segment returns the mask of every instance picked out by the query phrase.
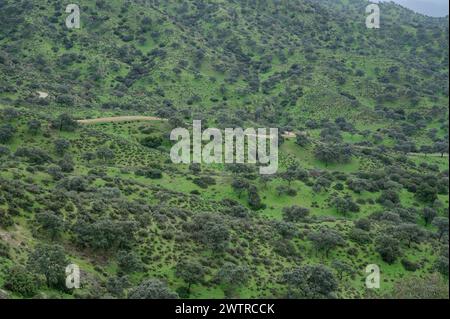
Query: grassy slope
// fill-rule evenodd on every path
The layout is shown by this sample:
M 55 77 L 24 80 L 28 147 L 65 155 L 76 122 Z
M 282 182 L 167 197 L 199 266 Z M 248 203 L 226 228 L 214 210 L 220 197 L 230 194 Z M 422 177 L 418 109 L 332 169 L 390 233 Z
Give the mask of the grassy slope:
M 389 4 L 383 6 L 383 28 L 376 31 L 364 29 L 364 1 L 343 1 L 336 14 L 313 1 L 289 1 L 290 7 L 277 7 L 273 2 L 259 7 L 239 2 L 213 1 L 207 10 L 194 1 L 186 1 L 189 11 L 177 1 L 166 1 L 158 5 L 145 6 L 138 3 L 122 6 L 120 1 L 81 1 L 83 28 L 67 32 L 64 23 L 64 8 L 49 1 L 8 1 L 6 6 L 15 12 L 16 23 L 8 25 L 10 12 L 2 7 L 0 94 L 2 107 L 16 105 L 24 108 L 21 119 L 11 122 L 19 131 L 7 146 L 13 153 L 18 147 L 33 145 L 48 151 L 55 160 L 60 159 L 53 151 L 52 141 L 61 136 L 72 142 L 70 153 L 75 163 L 75 170 L 67 176 L 85 176 L 93 169 L 104 169 L 108 176 L 94 179 L 90 185 L 98 190 L 111 185 L 111 177 L 130 182 L 131 192 L 121 188 L 123 199 L 131 203 L 141 199 L 148 204 L 183 208 L 195 213 L 218 210 L 218 201 L 229 197 L 248 207 L 246 193 L 239 197 L 231 187 L 232 175 L 221 168 L 202 168 L 216 179 L 216 185 L 201 189 L 191 181 L 194 177 L 187 169 L 166 163 L 168 142 L 161 152 L 143 147 L 137 142 L 145 135 L 139 129 L 141 125 L 152 127 L 156 134 L 163 136 L 170 131 L 166 123 L 127 123 L 101 124 L 72 133 L 49 131 L 49 137 L 33 136 L 26 132 L 26 122 L 35 116 L 44 122 L 67 111 L 78 118 L 92 118 L 116 115 L 154 115 L 166 110 L 171 115 L 187 110 L 191 112 L 186 121 L 199 117 L 220 125 L 225 121 L 238 125 L 272 125 L 302 128 L 307 120 L 346 117 L 359 131 L 355 134 L 343 133 L 344 141 L 350 143 L 365 141 L 362 130 L 398 129 L 399 120 L 381 117 L 374 111 L 377 106 L 427 115 L 433 106 L 448 107 L 446 83 L 448 76 L 448 28 L 442 20 L 424 18 Z M 333 194 L 350 194 L 355 199 L 378 199 L 380 192 L 355 194 L 346 187 L 341 192 L 331 188 L 318 193 L 301 181 L 291 183 L 297 191 L 297 196 L 277 195 L 276 186 L 287 183 L 278 177 L 265 186 L 258 180 L 253 181 L 267 207 L 252 214 L 250 230 L 232 218 L 226 219 L 232 226 L 231 250 L 220 256 L 191 240 L 181 241 L 165 236 L 167 231 L 180 235 L 183 222 L 178 218 L 170 218 L 166 226 L 152 218 L 134 249 L 146 263 L 146 271 L 129 274 L 133 285 L 148 277 L 165 278 L 174 291 L 185 284 L 173 274 L 176 261 L 190 255 L 208 264 L 207 284 L 193 286 L 191 298 L 224 297 L 224 287 L 212 281 L 222 262 L 228 260 L 251 266 L 251 281 L 234 292 L 239 298 L 281 296 L 286 289 L 278 280 L 285 270 L 301 263 L 330 265 L 335 258 L 349 263 L 355 270 L 355 276 L 346 276 L 340 281 L 339 296 L 348 298 L 364 296 L 365 264 L 380 264 L 383 274 L 382 293 L 389 291 L 395 281 L 409 274 L 398 261 L 391 266 L 382 261 L 372 245 L 360 246 L 347 238 L 353 220 L 386 209 L 377 203 L 361 205 L 361 213 L 343 217 L 328 203 Z M 299 161 L 301 167 L 354 174 L 386 168 L 385 164 L 372 157 L 359 154 L 348 164 L 325 165 L 314 158 L 313 147 L 302 148 L 289 139 L 281 147 L 281 171 L 291 163 Z M 75 246 L 69 231 L 60 240 L 70 258 L 87 272 L 91 281 L 78 295 L 92 293 L 97 284 L 104 288 L 104 281 L 118 272 L 115 256 L 110 252 L 95 252 Z M 51 242 L 44 232 L 37 231 L 32 210 L 21 210 L 13 226 L 0 232 L 14 237 L 8 241 L 12 248 L 12 261 L 0 257 L 0 287 L 11 263 L 24 263 L 30 250 L 39 242 Z M 274 233 L 272 221 L 282 219 L 282 207 L 297 205 L 309 208 L 318 221 L 312 224 L 297 223 L 296 227 L 303 235 L 290 240 L 295 250 L 295 257 L 282 256 L 275 251 L 275 242 L 281 240 Z M 56 189 L 56 184 L 44 170 L 27 171 L 28 164 L 17 158 L 2 162 L 1 178 L 42 187 L 42 193 L 48 196 Z M 325 225 L 337 229 L 346 237 L 346 245 L 333 251 L 328 259 L 313 250 L 303 233 Z M 440 246 L 433 240 L 409 248 L 402 246 L 403 256 L 412 261 L 422 261 L 421 276 L 431 271 Z M 439 138 L 448 139 L 448 132 L 442 124 L 447 114 L 438 114 L 410 138 L 420 146 L 431 143 L 426 130 L 436 127 Z M 115 148 L 116 158 L 112 163 L 88 162 L 81 159 L 83 152 L 96 150 L 101 144 Z M 163 179 L 156 180 L 135 176 L 132 171 L 138 167 L 155 167 L 163 165 Z M 437 164 L 440 172 L 448 170 L 448 158 L 410 157 L 411 162 Z M 417 202 L 413 194 L 403 189 L 400 196 L 402 206 L 420 208 L 431 205 Z M 407 171 L 421 173 L 421 169 L 409 162 L 401 162 L 396 152 L 386 154 Z M 261 84 L 268 80 L 276 83 L 266 93 L 260 84 L 257 90 L 247 90 L 256 76 Z M 146 70 L 128 86 L 124 80 L 137 65 Z M 37 90 L 49 92 L 49 105 L 43 105 L 34 97 Z M 33 200 L 33 209 L 43 205 L 41 195 L 28 194 Z M 194 55 L 199 48 L 205 55 L 199 67 L 195 66 Z M 261 70 L 254 66 L 272 56 L 267 70 Z M 151 19 L 148 29 L 140 35 L 144 15 Z M 44 289 L 43 293 L 68 298 L 72 295 Z M 371 232 L 373 237 L 388 227 L 381 223 Z M 390 77 L 388 69 L 393 66 L 399 67 L 398 77 Z M 396 144 L 386 133 L 382 143 L 388 147 Z M 396 98 L 392 100 L 379 100 L 389 89 Z M 73 62 L 61 62 L 67 54 L 79 55 Z M 309 130 L 313 139 L 319 139 L 320 130 Z M 416 91 L 419 98 L 415 103 L 407 91 Z M 167 202 L 157 196 L 158 192 L 170 194 Z M 68 96 L 74 103 L 59 102 L 58 98 Z M 448 208 L 446 195 L 439 195 L 440 201 Z M 298 74 L 289 73 L 296 64 L 301 68 Z M 154 49 L 163 49 L 167 55 L 159 57 Z M 225 72 L 217 71 L 217 64 L 225 64 Z M 341 92 L 356 97 L 357 105 Z M 123 41 L 123 35 L 133 35 L 132 41 Z M 388 84 L 378 80 L 383 76 L 390 78 Z M 190 105 L 188 100 L 196 96 L 201 98 Z M 347 253 L 350 247 L 356 248 L 356 255 Z M 363 71 L 364 76 L 355 76 L 356 69 Z M 293 98 L 299 88 L 304 94 Z M 339 84 L 338 77 L 345 77 L 345 83 Z M 255 115 L 258 108 L 262 108 L 262 116 Z M 200 196 L 189 194 L 194 190 L 200 191 Z M 233 254 L 232 249 L 239 249 L 242 254 Z M 242 54 L 252 62 L 243 62 Z M 178 64 L 181 73 L 173 72 Z M 137 40 L 142 34 L 144 42 Z

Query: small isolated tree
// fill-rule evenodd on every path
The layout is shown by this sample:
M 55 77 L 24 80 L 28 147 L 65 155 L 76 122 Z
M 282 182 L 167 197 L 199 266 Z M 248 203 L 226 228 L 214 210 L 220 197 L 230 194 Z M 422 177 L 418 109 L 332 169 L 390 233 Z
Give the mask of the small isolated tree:
M 61 156 L 70 148 L 70 141 L 69 141 L 65 139 L 58 139 L 54 141 L 55 150 L 58 155 Z
M 285 207 L 283 209 L 283 219 L 286 221 L 292 222 L 296 222 L 304 220 L 310 213 L 310 209 L 302 207 L 294 205 L 295 206 Z
M 2 110 L 1 114 L 4 120 L 9 121 L 15 120 L 16 119 L 20 117 L 20 111 L 14 108 L 6 108 Z
M 229 296 L 234 292 L 236 288 L 240 286 L 245 284 L 250 278 L 249 274 L 249 270 L 247 266 L 239 265 L 230 262 L 226 262 L 220 269 L 217 274 L 218 280 L 225 286 L 226 294 Z
M 174 292 L 169 289 L 165 283 L 158 279 L 149 279 L 144 281 L 138 286 L 131 290 L 128 296 L 129 299 L 177 299 L 178 295 Z
M 143 268 L 143 264 L 141 260 L 137 254 L 131 251 L 128 251 L 122 250 L 118 252 L 116 257 L 117 259 L 118 266 L 120 270 L 121 271 L 125 273 L 130 273 L 138 271 L 141 271 Z
M 338 231 L 328 228 L 322 228 L 317 231 L 309 234 L 308 238 L 312 243 L 315 248 L 319 251 L 325 252 L 325 255 L 328 259 L 329 252 L 336 247 L 344 245 L 345 241 Z
M 207 213 L 199 214 L 194 216 L 191 224 L 190 225 L 190 232 L 192 233 L 192 237 L 201 243 L 210 248 L 216 250 L 223 251 L 227 247 L 230 237 L 230 232 L 228 227 L 225 221 L 221 216 Z
M 249 184 L 246 180 L 238 178 L 234 178 L 232 182 L 232 185 L 231 185 L 234 190 L 238 195 L 239 198 L 241 198 L 242 193 L 249 188 Z
M 433 220 L 432 224 L 437 228 L 437 234 L 440 241 L 444 235 L 447 234 L 448 236 L 449 232 L 449 219 L 445 217 L 437 217 Z
M 260 175 L 259 179 L 262 184 L 264 189 L 268 189 L 267 188 L 268 183 L 272 180 L 272 176 L 268 175 Z
M 360 218 L 354 222 L 355 227 L 366 231 L 370 231 L 371 227 L 371 221 L 369 219 L 365 218 Z
M 425 203 L 433 203 L 438 197 L 438 191 L 436 187 L 432 186 L 425 182 L 421 182 L 417 187 L 417 190 L 415 195 L 417 199 Z
M 181 278 L 187 285 L 187 295 L 190 296 L 191 287 L 192 285 L 202 283 L 206 272 L 204 267 L 197 262 L 190 260 L 180 261 L 176 266 L 176 270 L 175 273 L 177 277 Z
M 284 273 L 283 276 L 283 281 L 288 285 L 288 298 L 292 298 L 299 299 L 299 298 L 316 299 L 333 298 L 335 297 L 335 293 L 338 287 L 338 283 L 332 271 L 328 267 L 321 265 L 304 265 L 306 266 L 297 267 Z
M 348 196 L 344 197 L 337 197 L 333 199 L 332 204 L 336 209 L 336 210 L 339 214 L 346 215 L 351 212 L 359 212 L 360 209 L 358 205 L 353 200 L 351 196 Z
M 398 192 L 393 189 L 385 189 L 387 190 L 383 190 L 379 198 L 378 197 L 378 202 L 386 206 L 391 206 L 394 204 L 398 204 L 400 201 L 400 197 L 398 193 Z
M 296 225 L 290 222 L 282 221 L 274 221 L 274 225 L 276 230 L 281 236 L 284 239 L 291 239 L 298 234 L 297 230 Z
M 62 171 L 63 172 L 67 173 L 69 172 L 73 172 L 74 168 L 74 162 L 72 158 L 67 154 L 66 153 L 62 159 L 58 161 L 58 164 Z
M 447 277 L 449 276 L 449 247 L 447 244 L 441 251 L 440 255 L 436 261 L 434 266 L 436 270 L 442 274 L 443 275 Z
M 47 173 L 55 180 L 61 180 L 64 176 L 63 172 L 62 171 L 61 167 L 54 165 L 52 165 L 47 168 Z
M 0 146 L 0 159 L 1 157 L 5 157 L 11 154 L 9 153 L 11 152 L 9 148 L 4 146 Z
M 16 130 L 11 124 L 5 124 L 0 126 L 0 142 L 1 144 L 5 144 L 9 142 L 13 137 Z
M 337 144 L 331 145 L 324 144 L 320 144 L 316 146 L 314 152 L 315 158 L 322 162 L 324 162 L 327 167 L 329 164 L 338 163 L 347 163 L 351 161 L 352 155 L 352 150 L 350 146 Z
M 74 225 L 73 229 L 76 235 L 77 243 L 85 247 L 89 247 L 95 250 L 127 249 L 131 246 L 135 239 L 136 222 L 130 221 L 120 221 L 112 220 L 106 217 L 91 223 L 83 221 L 79 221 Z
M 31 134 L 35 135 L 40 131 L 41 127 L 41 122 L 37 120 L 33 119 L 34 120 L 31 120 L 27 123 L 28 131 Z
M 437 215 L 437 211 L 434 209 L 429 207 L 425 207 L 422 212 L 425 223 L 425 225 L 428 225 L 432 223 L 434 219 Z
M 282 179 L 286 180 L 288 182 L 288 186 L 290 187 L 292 182 L 296 180 L 296 170 L 293 168 L 289 168 L 288 170 L 282 173 L 281 174 Z
M 189 170 L 193 173 L 191 174 L 198 175 L 201 171 L 201 165 L 198 163 L 191 163 L 189 166 Z
M 150 148 L 156 148 L 162 145 L 163 141 L 161 137 L 157 136 L 148 136 L 144 138 L 139 142 L 142 144 L 142 145 Z
M 36 220 L 42 227 L 45 231 L 47 231 L 50 236 L 52 240 L 56 239 L 62 232 L 64 228 L 64 220 L 59 216 L 55 213 L 51 211 L 47 211 L 40 213 L 36 214 Z
M 171 116 L 168 121 L 168 123 L 171 129 L 180 128 L 182 128 L 186 126 L 181 118 L 177 116 Z
M 307 135 L 303 133 L 298 133 L 296 136 L 296 144 L 302 147 L 305 147 L 309 145 L 310 143 L 310 141 Z
M 331 266 L 335 269 L 338 274 L 339 279 L 342 280 L 345 273 L 346 274 L 353 274 L 354 272 L 353 268 L 347 263 L 344 262 L 340 260 L 334 260 Z
M 257 188 L 253 185 L 250 185 L 248 189 L 248 203 L 250 207 L 254 210 L 258 210 L 263 208 L 265 206 L 264 205 L 261 201 Z
M 290 188 L 285 185 L 280 185 L 276 187 L 277 195 L 280 196 L 281 196 L 288 193 Z
M 389 235 L 383 234 L 376 238 L 375 243 L 376 251 L 379 253 L 383 260 L 389 264 L 393 264 L 401 254 L 400 246 L 398 240 L 393 237 Z
M 96 157 L 104 162 L 111 161 L 114 157 L 114 151 L 107 147 L 100 147 L 96 152 Z
M 61 131 L 75 131 L 78 126 L 78 122 L 73 119 L 69 114 L 64 114 L 59 115 L 56 119 L 55 119 L 51 121 L 51 126 L 53 129 L 57 129 Z
M 366 245 L 372 242 L 372 239 L 370 233 L 366 231 L 356 227 L 354 227 L 349 233 L 348 235 L 350 240 L 351 240 L 361 245 Z
M 400 225 L 399 225 L 396 230 L 397 237 L 401 240 L 406 241 L 408 248 L 410 248 L 412 243 L 420 243 L 424 236 L 424 232 L 423 231 L 417 224 L 409 223 L 405 223 Z
M 123 298 L 124 296 L 124 290 L 130 286 L 130 283 L 127 276 L 123 276 L 121 277 L 111 277 L 107 280 L 106 284 L 106 288 L 109 293 L 118 298 Z
M 438 141 L 440 142 L 436 142 L 433 147 L 436 152 L 441 154 L 441 157 L 444 157 L 444 154 L 447 153 L 448 155 L 449 151 L 449 146 L 448 142 L 442 141 Z
M 96 158 L 96 154 L 92 152 L 86 152 L 82 154 L 82 159 L 89 163 L 91 161 L 95 159 Z

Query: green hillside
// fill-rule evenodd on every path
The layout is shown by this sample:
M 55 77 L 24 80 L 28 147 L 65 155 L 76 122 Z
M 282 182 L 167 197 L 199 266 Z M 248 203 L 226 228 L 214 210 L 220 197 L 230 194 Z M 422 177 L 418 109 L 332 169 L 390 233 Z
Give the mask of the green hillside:
M 392 3 L 381 3 L 381 29 L 367 29 L 365 8 L 369 2 L 361 0 L 211 0 L 176 0 L 78 1 L 81 13 L 81 29 L 66 28 L 66 3 L 61 1 L 0 0 L 0 298 L 327 298 L 448 298 L 448 18 L 428 18 Z M 276 175 L 263 176 L 254 165 L 181 165 L 170 162 L 170 130 L 181 125 L 190 129 L 193 120 L 202 120 L 205 127 L 277 127 L 283 134 L 280 138 L 279 170 Z M 81 124 L 77 120 L 133 115 L 157 116 L 161 120 L 127 121 Z M 81 268 L 81 289 L 67 289 L 65 267 L 72 262 Z M 377 264 L 381 272 L 381 289 L 366 289 L 366 265 Z

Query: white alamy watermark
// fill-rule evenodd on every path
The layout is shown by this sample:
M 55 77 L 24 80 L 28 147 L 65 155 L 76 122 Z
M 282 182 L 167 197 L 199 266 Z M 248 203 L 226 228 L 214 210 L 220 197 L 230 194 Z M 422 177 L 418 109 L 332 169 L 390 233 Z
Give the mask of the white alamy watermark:
M 255 129 L 251 128 L 244 129 L 240 128 L 226 128 L 223 135 L 222 131 L 216 128 L 208 128 L 202 132 L 201 120 L 193 120 L 192 139 L 189 131 L 184 128 L 176 128 L 171 131 L 170 139 L 177 142 L 172 148 L 170 154 L 172 162 L 177 164 L 182 163 L 186 164 L 195 163 L 201 164 L 224 163 L 229 164 L 236 163 L 261 164 L 259 168 L 260 173 L 268 175 L 277 173 L 278 167 L 278 128 L 272 128 L 268 129 L 262 128 Z M 209 142 L 205 146 L 201 142 Z
M 379 29 L 380 27 L 380 8 L 377 4 L 371 3 L 373 4 L 369 4 L 366 8 L 366 14 L 370 14 L 366 17 L 366 27 L 369 29 Z
M 368 275 L 365 280 L 366 288 L 371 289 L 379 289 L 380 287 L 380 269 L 378 265 L 374 264 L 371 264 L 367 265 L 365 270 Z
M 74 264 L 70 264 L 66 267 L 65 271 L 66 275 L 66 287 L 69 289 L 79 289 L 80 287 L 80 269 L 78 265 Z
M 80 27 L 80 10 L 78 5 L 76 4 L 68 4 L 65 10 L 66 13 L 70 13 L 66 18 L 65 23 L 68 29 L 79 29 Z

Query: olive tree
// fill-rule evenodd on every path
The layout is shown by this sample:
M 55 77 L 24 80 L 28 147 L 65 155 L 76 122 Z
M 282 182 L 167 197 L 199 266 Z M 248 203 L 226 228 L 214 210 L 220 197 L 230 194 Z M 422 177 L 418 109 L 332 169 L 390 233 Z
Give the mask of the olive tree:
M 197 284 L 202 282 L 204 278 L 206 271 L 202 265 L 197 262 L 190 260 L 186 260 L 179 262 L 176 266 L 175 275 L 185 281 L 187 285 L 187 294 L 189 297 L 191 288 L 192 284 Z
M 305 265 L 303 266 L 297 267 L 285 272 L 283 275 L 283 281 L 288 285 L 288 298 L 301 298 L 316 299 L 333 298 L 335 297 L 335 293 L 338 287 L 338 283 L 332 271 L 327 267 L 323 265 Z
M 325 255 L 328 259 L 329 252 L 336 247 L 344 245 L 345 241 L 338 231 L 328 228 L 321 228 L 319 231 L 313 232 L 309 234 L 308 238 L 312 243 L 315 248 L 319 251 L 325 252 Z

